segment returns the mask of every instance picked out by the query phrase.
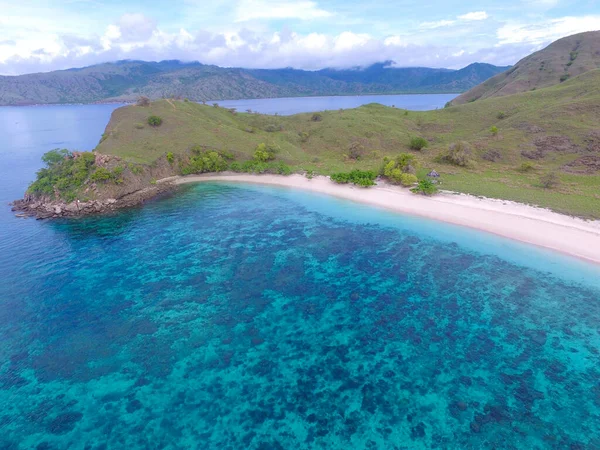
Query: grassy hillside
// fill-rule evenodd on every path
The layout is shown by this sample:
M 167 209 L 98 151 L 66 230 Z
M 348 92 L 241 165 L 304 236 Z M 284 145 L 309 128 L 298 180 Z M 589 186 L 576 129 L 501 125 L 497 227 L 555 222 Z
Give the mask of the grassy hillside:
M 324 112 L 320 117 L 307 114 L 284 117 L 232 112 L 226 109 L 180 101 L 158 101 L 147 107 L 129 106 L 115 110 L 97 151 L 118 156 L 133 162 L 149 164 L 170 152 L 176 155 L 186 155 L 190 148 L 197 145 L 233 153 L 237 160 L 250 160 L 257 144 L 264 143 L 281 148 L 276 158 L 291 165 L 296 170 L 312 170 L 322 174 L 354 169 L 379 169 L 383 157 L 409 151 L 418 157 L 421 175 L 432 167 L 442 174 L 442 187 L 450 190 L 541 205 L 566 213 L 587 217 L 600 218 L 600 131 L 597 127 L 600 120 L 600 70 L 595 70 L 553 87 L 516 95 L 489 99 L 441 110 L 422 112 L 405 111 L 374 104 L 355 109 Z M 472 151 L 471 162 L 467 168 L 439 162 L 438 158 L 452 143 L 467 141 Z M 426 138 L 430 145 L 419 152 L 409 148 L 410 138 L 420 136 Z M 539 178 L 555 172 L 561 184 L 551 188 L 543 188 Z M 161 116 L 163 124 L 155 128 L 146 124 L 149 115 Z
M 574 35 L 558 40 L 547 47 L 523 59 L 507 71 L 497 75 L 461 95 L 452 101 L 453 105 L 468 103 L 476 100 L 513 94 L 551 86 L 561 83 L 572 77 L 580 75 L 590 70 L 600 68 L 600 31 L 593 31 Z
M 84 68 L 0 78 L 0 105 L 9 105 L 51 103 L 83 103 L 105 101 L 132 101 L 143 95 L 153 99 L 180 97 L 197 101 L 229 99 L 329 95 L 391 93 L 416 93 L 462 92 L 506 69 L 486 64 L 473 64 L 460 70 L 421 68 L 390 68 L 387 63 L 377 64 L 364 69 L 307 71 L 291 69 L 255 70 L 235 68 L 224 68 L 196 63 L 183 63 L 179 61 L 145 62 L 141 61 L 118 61 Z

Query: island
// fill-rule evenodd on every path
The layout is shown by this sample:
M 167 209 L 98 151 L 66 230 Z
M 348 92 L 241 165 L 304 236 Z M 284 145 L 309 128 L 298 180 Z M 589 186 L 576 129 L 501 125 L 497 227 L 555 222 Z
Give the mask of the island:
M 554 84 L 548 82 L 552 75 L 544 76 L 538 89 L 531 75 L 528 91 L 488 93 L 477 98 L 468 92 L 462 96 L 470 100 L 435 111 L 418 112 L 372 104 L 355 109 L 282 116 L 260 114 L 182 99 L 151 100 L 142 96 L 136 104 L 116 109 L 94 152 L 75 152 L 60 148 L 44 155 L 45 164 L 23 198 L 12 206 L 17 213 L 42 218 L 79 216 L 133 206 L 176 188 L 181 182 L 210 180 L 267 182 L 319 190 L 361 201 L 370 201 L 377 205 L 478 228 L 571 253 L 594 261 L 593 252 L 600 256 L 600 229 L 596 223 L 582 220 L 600 219 L 600 132 L 598 128 L 600 96 L 600 68 L 578 69 L 581 73 L 571 73 L 577 61 L 595 61 L 598 38 L 600 31 L 564 38 L 578 47 L 575 53 L 562 40 L 523 60 L 498 78 L 509 81 L 512 73 L 531 67 L 532 61 L 544 61 L 543 67 L 556 67 L 561 61 L 569 76 L 554 72 Z M 516 217 L 539 221 L 527 228 Z M 514 221 L 497 219 L 498 210 Z M 549 223 L 561 228 L 544 229 Z M 381 201 L 383 191 L 388 205 Z

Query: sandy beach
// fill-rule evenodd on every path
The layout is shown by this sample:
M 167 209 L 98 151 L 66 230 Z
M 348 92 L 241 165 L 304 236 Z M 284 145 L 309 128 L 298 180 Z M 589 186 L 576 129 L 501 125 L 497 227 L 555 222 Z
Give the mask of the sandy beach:
M 508 238 L 550 249 L 600 264 L 600 221 L 589 221 L 560 214 L 547 210 L 510 201 L 482 198 L 463 194 L 443 193 L 430 197 L 412 194 L 408 189 L 383 183 L 367 189 L 354 186 L 337 184 L 322 176 L 310 180 L 301 175 L 282 176 L 277 175 L 225 174 L 207 174 L 182 177 L 173 177 L 167 180 L 180 184 L 208 181 L 222 181 L 263 184 L 295 188 L 322 193 L 395 211 L 473 228 Z

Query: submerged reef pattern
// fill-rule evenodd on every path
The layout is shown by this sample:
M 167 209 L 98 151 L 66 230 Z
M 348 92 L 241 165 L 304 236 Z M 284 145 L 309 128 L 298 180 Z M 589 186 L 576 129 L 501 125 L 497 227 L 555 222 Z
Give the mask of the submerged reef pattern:
M 191 186 L 176 195 L 118 215 L 43 224 L 48 235 L 43 246 L 32 238 L 12 271 L 3 268 L 0 311 L 0 449 L 192 449 L 402 449 L 434 448 L 571 449 L 600 448 L 600 304 L 598 291 L 449 244 L 377 224 L 375 209 L 372 225 L 359 224 L 309 210 L 270 191 L 218 184 Z

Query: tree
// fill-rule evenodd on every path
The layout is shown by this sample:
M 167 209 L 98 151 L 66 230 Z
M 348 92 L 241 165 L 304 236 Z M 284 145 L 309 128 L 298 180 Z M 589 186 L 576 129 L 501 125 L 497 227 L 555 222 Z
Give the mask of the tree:
M 498 133 L 498 128 L 496 126 L 492 126 L 490 129 L 490 131 L 492 135 L 492 136 L 497 137 Z
M 137 101 L 136 104 L 138 106 L 146 107 L 150 105 L 150 100 L 148 97 L 144 96 L 140 96 Z
M 161 125 L 162 123 L 163 122 L 161 117 L 154 115 L 148 117 L 147 121 L 150 126 L 157 127 Z
M 51 167 L 59 163 L 72 156 L 72 154 L 69 150 L 65 149 L 54 149 L 47 152 L 42 156 L 42 161 L 47 165 L 45 166 Z

